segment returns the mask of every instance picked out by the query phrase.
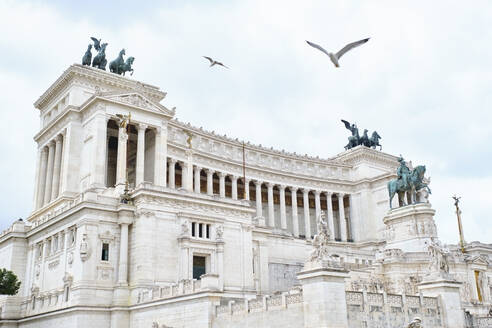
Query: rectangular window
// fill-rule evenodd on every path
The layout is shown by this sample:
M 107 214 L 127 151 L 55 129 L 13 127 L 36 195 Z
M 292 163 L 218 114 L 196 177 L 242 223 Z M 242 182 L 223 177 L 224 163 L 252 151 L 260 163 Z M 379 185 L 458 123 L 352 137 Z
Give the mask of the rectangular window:
M 199 231 L 198 235 L 200 239 L 201 238 L 203 237 L 203 225 L 201 222 L 199 225 Z
M 206 227 L 206 238 L 209 239 L 210 239 L 210 224 L 207 224 Z
M 108 261 L 109 259 L 109 244 L 107 243 L 103 243 L 102 246 L 101 260 L 104 261 Z
M 192 236 L 195 237 L 196 237 L 196 223 L 194 222 L 192 222 L 192 228 L 191 226 L 192 230 Z
M 202 256 L 193 256 L 193 279 L 200 279 L 201 275 L 205 274 L 206 272 L 206 257 Z

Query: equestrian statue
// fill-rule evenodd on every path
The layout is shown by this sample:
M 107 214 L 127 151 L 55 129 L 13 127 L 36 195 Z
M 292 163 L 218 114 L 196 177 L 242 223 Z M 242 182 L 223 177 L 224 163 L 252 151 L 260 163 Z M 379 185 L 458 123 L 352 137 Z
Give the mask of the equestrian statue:
M 424 176 L 426 169 L 425 165 L 420 165 L 411 170 L 407 165 L 402 156 L 397 160 L 400 164 L 397 170 L 397 179 L 390 180 L 388 183 L 389 200 L 390 208 L 392 208 L 392 199 L 397 193 L 399 202 L 399 206 L 404 206 L 408 204 L 415 204 L 417 201 L 417 194 L 421 189 L 425 189 L 430 195 L 431 191 L 426 182 Z M 407 204 L 405 201 L 405 195 L 406 196 Z
M 351 132 L 351 136 L 348 137 L 348 143 L 345 147 L 346 150 L 353 148 L 360 145 L 375 149 L 378 145 L 382 150 L 382 146 L 379 143 L 379 139 L 382 139 L 376 131 L 373 132 L 370 138 L 369 138 L 367 129 L 365 129 L 362 137 L 360 137 L 358 128 L 356 124 L 351 124 L 345 120 L 341 120 L 344 124 L 347 129 Z

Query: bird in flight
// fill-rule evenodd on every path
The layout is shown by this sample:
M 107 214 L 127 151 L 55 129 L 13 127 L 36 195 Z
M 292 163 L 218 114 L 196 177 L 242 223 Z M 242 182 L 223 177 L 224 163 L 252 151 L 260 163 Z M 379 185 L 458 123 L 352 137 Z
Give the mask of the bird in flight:
M 362 40 L 351 43 L 348 44 L 339 51 L 338 52 L 334 54 L 325 50 L 324 48 L 319 45 L 306 40 L 307 43 L 311 46 L 321 51 L 327 55 L 328 55 L 331 60 L 336 67 L 340 67 L 339 64 L 339 60 L 344 54 L 352 49 L 361 45 L 367 42 L 370 38 L 367 38 Z
M 211 67 L 215 65 L 219 65 L 224 67 L 227 68 L 229 68 L 222 63 L 217 61 L 216 61 L 209 57 L 205 56 L 202 56 L 205 58 L 210 61 L 210 66 L 208 67 Z

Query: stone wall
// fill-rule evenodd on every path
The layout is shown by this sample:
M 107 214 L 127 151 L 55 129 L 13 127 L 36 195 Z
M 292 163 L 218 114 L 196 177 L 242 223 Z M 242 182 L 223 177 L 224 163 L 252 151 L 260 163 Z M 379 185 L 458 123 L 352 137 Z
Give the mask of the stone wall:
M 399 328 L 403 327 L 416 317 L 422 319 L 424 328 L 438 328 L 443 327 L 442 323 L 441 312 L 438 298 L 432 297 L 401 295 L 381 293 L 371 293 L 346 291 L 347 308 L 349 327 L 354 328 L 374 328 L 378 327 L 393 328 Z
M 278 295 L 268 296 L 258 299 L 239 301 L 231 301 L 226 305 L 216 306 L 216 314 L 212 321 L 212 327 L 216 328 L 235 327 L 233 328 L 248 327 L 304 327 L 303 299 L 301 290 L 294 290 L 290 292 Z

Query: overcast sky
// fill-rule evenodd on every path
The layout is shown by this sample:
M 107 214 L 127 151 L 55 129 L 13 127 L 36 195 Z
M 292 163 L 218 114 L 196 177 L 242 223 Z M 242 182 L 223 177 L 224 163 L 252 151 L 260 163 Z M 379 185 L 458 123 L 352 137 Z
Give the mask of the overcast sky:
M 394 1 L 167 1 L 157 2 L 117 1 L 18 1 L 0 0 L 0 107 L 2 122 L 0 150 L 2 154 L 0 169 L 3 186 L 0 201 L 0 228 L 5 228 L 15 219 L 28 216 L 32 209 L 36 148 L 33 137 L 39 128 L 39 114 L 32 104 L 69 65 L 80 62 L 92 35 L 108 42 L 107 59 L 114 59 L 122 47 L 135 58 L 133 78 L 158 86 L 169 94 L 162 103 L 170 108 L 176 106 L 178 119 L 230 136 L 279 149 L 327 158 L 343 151 L 348 134 L 340 119 L 356 122 L 360 129 L 377 130 L 382 137 L 383 151 L 396 155 L 401 154 L 415 165 L 425 164 L 432 179 L 430 199 L 435 209 L 439 236 L 445 243 L 457 243 L 458 231 L 451 195 L 462 195 L 463 223 L 466 241 L 492 242 L 492 175 L 490 166 L 492 162 L 492 1 Z M 369 42 L 345 55 L 341 60 L 341 68 L 335 68 L 326 56 L 307 45 L 305 40 L 316 42 L 333 51 L 338 51 L 344 44 L 370 36 Z M 229 66 L 229 70 L 218 67 L 209 68 L 203 55 L 210 56 Z

